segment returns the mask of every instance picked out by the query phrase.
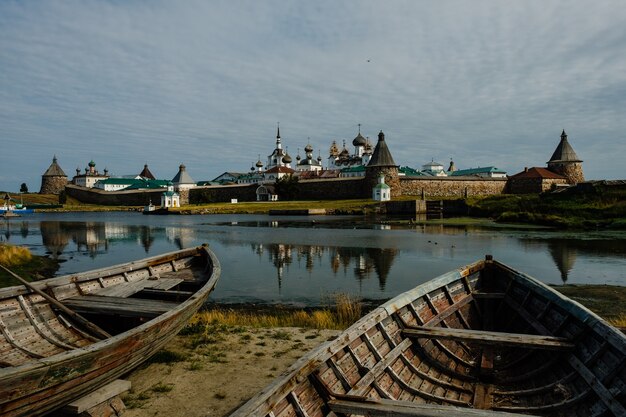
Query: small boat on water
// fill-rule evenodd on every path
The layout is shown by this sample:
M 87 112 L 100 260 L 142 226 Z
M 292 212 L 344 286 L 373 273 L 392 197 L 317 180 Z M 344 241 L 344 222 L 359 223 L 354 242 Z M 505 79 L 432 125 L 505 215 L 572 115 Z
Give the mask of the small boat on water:
M 626 337 L 589 310 L 534 279 L 486 256 L 486 259 L 440 276 L 393 299 L 369 313 L 334 340 L 305 355 L 280 377 L 236 411 L 231 416 L 406 416 L 535 416 L 626 417 Z
M 3 215 L 5 217 L 20 217 L 17 215 L 24 214 L 32 214 L 35 210 L 27 208 L 21 203 L 12 204 L 11 199 L 7 192 L 2 200 L 4 200 L 4 204 L 0 208 L 0 215 Z
M 202 305 L 215 286 L 221 271 L 219 262 L 207 245 L 169 253 L 111 267 L 0 289 L 0 416 L 36 416 L 48 413 L 101 387 L 136 367 L 165 345 L 187 322 Z

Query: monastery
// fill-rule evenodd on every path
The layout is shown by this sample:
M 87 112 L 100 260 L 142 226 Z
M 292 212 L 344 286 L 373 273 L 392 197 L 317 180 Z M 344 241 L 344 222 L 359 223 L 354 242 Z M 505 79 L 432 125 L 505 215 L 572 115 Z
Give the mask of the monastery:
M 315 158 L 313 145 L 306 143 L 302 157 L 299 150 L 294 160 L 284 146 L 278 125 L 274 148 L 263 163 L 260 156 L 247 173 L 227 171 L 209 181 L 194 181 L 182 163 L 173 179 L 156 179 L 146 164 L 138 175 L 112 177 L 106 168 L 101 173 L 92 159 L 82 173 L 78 167 L 72 180 L 68 181 L 55 156 L 51 165 L 42 176 L 41 193 L 59 193 L 65 190 L 82 198 L 89 197 L 82 189 L 100 193 L 96 201 L 108 201 L 103 196 L 107 193 L 155 193 L 174 192 L 180 194 L 180 205 L 191 201 L 266 200 L 278 200 L 275 183 L 286 177 L 297 179 L 300 199 L 363 198 L 367 196 L 386 200 L 394 196 L 407 195 L 427 197 L 483 195 L 505 193 L 536 193 L 584 181 L 582 162 L 573 149 L 564 130 L 557 147 L 545 167 L 532 167 L 511 176 L 494 166 L 458 169 L 452 160 L 447 168 L 433 160 L 422 165 L 420 169 L 396 165 L 382 131 L 375 146 L 361 132 L 361 125 L 352 142 L 352 150 L 348 150 L 345 139 L 340 150 L 336 139 L 331 142 L 326 159 L 322 158 L 321 151 Z M 116 201 L 136 201 L 138 197 L 118 197 Z

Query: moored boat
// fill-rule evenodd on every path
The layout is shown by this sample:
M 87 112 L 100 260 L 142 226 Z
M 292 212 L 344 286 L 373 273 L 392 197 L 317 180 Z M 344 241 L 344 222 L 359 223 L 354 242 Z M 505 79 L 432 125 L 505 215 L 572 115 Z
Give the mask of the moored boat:
M 0 215 L 8 214 L 6 217 L 19 217 L 14 214 L 33 214 L 34 210 L 26 207 L 20 203 L 12 204 L 10 196 L 6 192 L 3 198 L 4 204 L 0 208 Z
M 333 341 L 328 342 L 303 357 L 280 377 L 236 411 L 230 416 L 392 416 L 553 416 L 606 417 L 626 416 L 626 336 L 589 310 L 529 276 L 494 260 L 488 255 L 486 259 L 445 274 L 400 295 L 367 314 Z
M 208 247 L 203 246 L 169 253 L 111 267 L 0 289 L 0 416 L 37 416 L 50 412 L 112 381 L 140 364 L 166 344 L 201 306 L 215 286 L 221 271 L 219 261 Z

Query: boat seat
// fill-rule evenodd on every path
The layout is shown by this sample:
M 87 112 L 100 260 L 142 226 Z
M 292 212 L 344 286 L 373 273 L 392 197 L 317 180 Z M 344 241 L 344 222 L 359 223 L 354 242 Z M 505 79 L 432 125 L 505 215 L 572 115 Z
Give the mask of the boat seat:
M 124 282 L 95 290 L 91 294 L 99 296 L 116 297 L 129 297 L 136 293 L 146 289 L 168 290 L 175 287 L 185 280 L 181 278 L 165 278 L 151 279 L 145 278 L 140 280 L 131 282 Z
M 64 305 L 78 313 L 88 314 L 107 315 L 130 317 L 136 317 L 153 318 L 173 309 L 179 305 L 179 303 L 168 301 L 136 298 L 118 297 L 94 295 L 87 295 L 85 296 L 77 296 L 61 300 Z

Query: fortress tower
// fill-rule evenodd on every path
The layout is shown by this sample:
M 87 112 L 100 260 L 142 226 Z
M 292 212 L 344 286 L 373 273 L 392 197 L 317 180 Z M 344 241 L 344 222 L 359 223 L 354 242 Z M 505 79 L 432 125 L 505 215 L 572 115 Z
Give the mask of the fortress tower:
M 560 175 L 564 176 L 569 184 L 575 184 L 584 181 L 584 176 L 582 168 L 582 160 L 579 159 L 572 147 L 567 140 L 567 135 L 563 129 L 561 136 L 561 139 L 557 147 L 549 161 L 547 163 L 548 170 Z
M 365 184 L 368 196 L 373 188 L 378 182 L 379 175 L 384 175 L 384 183 L 388 185 L 391 189 L 391 197 L 400 195 L 400 183 L 398 173 L 398 165 L 396 165 L 385 141 L 385 135 L 381 130 L 378 135 L 378 141 L 366 169 L 366 179 Z
M 42 177 L 41 187 L 39 193 L 42 194 L 60 194 L 64 189 L 68 181 L 68 177 L 61 168 L 57 161 L 56 155 L 54 156 L 52 162 L 50 166 L 45 172 Z

